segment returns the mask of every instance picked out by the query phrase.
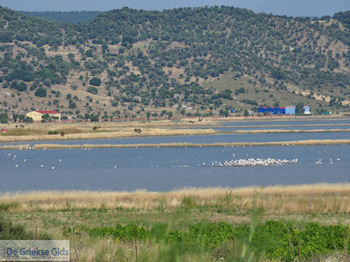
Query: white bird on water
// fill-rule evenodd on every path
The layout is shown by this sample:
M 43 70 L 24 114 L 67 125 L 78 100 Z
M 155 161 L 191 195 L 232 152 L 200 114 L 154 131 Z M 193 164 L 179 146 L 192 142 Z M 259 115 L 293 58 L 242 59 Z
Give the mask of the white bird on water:
M 278 165 L 293 164 L 297 164 L 298 160 L 299 159 L 286 160 L 288 159 L 274 159 L 270 158 L 264 159 L 256 158 L 258 159 L 250 158 L 248 159 L 240 159 L 228 161 L 226 161 L 223 163 L 215 161 L 216 162 L 212 162 L 212 167 L 245 167 L 266 166 L 273 166 Z
M 55 170 L 55 167 L 51 167 L 51 170 Z
M 27 162 L 27 160 L 25 159 L 22 161 Z
M 40 168 L 43 168 L 45 166 L 42 164 L 41 163 Z
M 19 166 L 20 165 L 16 164 L 15 167 L 18 168 Z
M 62 159 L 57 160 L 61 163 L 62 163 Z

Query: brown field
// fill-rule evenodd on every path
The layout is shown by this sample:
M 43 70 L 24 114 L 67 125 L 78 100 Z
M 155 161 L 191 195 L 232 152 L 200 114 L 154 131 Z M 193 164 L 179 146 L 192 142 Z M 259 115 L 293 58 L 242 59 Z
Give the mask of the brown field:
M 0 142 L 32 141 L 49 140 L 62 140 L 85 139 L 83 140 L 92 139 L 100 139 L 115 138 L 132 137 L 155 136 L 166 136 L 189 135 L 207 135 L 217 133 L 212 129 L 177 129 L 155 128 L 143 128 L 140 134 L 135 132 L 134 128 L 124 128 L 119 131 L 110 131 L 106 132 L 102 131 L 91 132 L 84 132 L 84 131 L 66 134 L 65 132 L 63 137 L 60 133 L 62 130 L 64 133 L 66 129 L 59 129 L 57 130 L 59 134 L 48 135 L 47 132 L 44 134 L 18 135 L 0 135 Z

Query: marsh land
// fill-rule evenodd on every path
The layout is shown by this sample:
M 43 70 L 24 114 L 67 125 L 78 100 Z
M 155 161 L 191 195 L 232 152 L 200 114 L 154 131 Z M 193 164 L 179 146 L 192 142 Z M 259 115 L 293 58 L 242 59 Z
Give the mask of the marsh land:
M 188 119 L 184 121 L 173 121 L 167 120 L 156 122 L 43 123 L 21 126 L 13 124 L 8 125 L 8 133 L 0 135 L 1 141 L 0 162 L 2 166 L 0 192 L 0 239 L 69 239 L 71 243 L 71 261 L 222 261 L 348 261 L 350 231 L 349 226 L 350 201 L 349 168 L 350 160 L 348 118 L 270 118 L 224 120 Z M 220 167 L 221 162 L 242 159 L 299 159 L 293 164 L 272 166 Z

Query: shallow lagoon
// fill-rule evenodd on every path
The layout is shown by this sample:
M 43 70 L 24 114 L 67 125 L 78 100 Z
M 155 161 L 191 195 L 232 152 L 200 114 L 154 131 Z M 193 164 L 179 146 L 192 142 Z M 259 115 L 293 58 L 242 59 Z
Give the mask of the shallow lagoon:
M 130 148 L 98 149 L 84 150 L 80 149 L 48 150 L 22 150 L 0 151 L 0 164 L 1 168 L 0 177 L 0 192 L 12 191 L 43 190 L 130 190 L 142 189 L 164 191 L 188 187 L 237 187 L 255 185 L 259 186 L 321 183 L 337 183 L 350 182 L 350 145 L 331 145 L 327 146 L 279 146 L 237 147 L 183 148 Z M 244 167 L 216 168 L 208 167 L 212 161 L 222 161 L 243 158 L 284 158 L 289 159 L 298 158 L 299 163 L 281 166 L 261 167 Z M 322 164 L 315 163 L 322 158 Z M 332 158 L 333 165 L 328 159 Z

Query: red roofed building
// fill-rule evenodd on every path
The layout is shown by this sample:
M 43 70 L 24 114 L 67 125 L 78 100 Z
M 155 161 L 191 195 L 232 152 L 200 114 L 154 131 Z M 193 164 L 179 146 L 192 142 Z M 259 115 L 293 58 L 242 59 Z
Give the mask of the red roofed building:
M 56 111 L 42 111 L 38 110 L 40 111 L 33 111 L 26 114 L 26 116 L 32 118 L 34 122 L 42 121 L 43 120 L 43 116 L 48 115 L 52 121 L 53 120 L 60 121 L 61 119 L 61 113 L 60 113 Z

